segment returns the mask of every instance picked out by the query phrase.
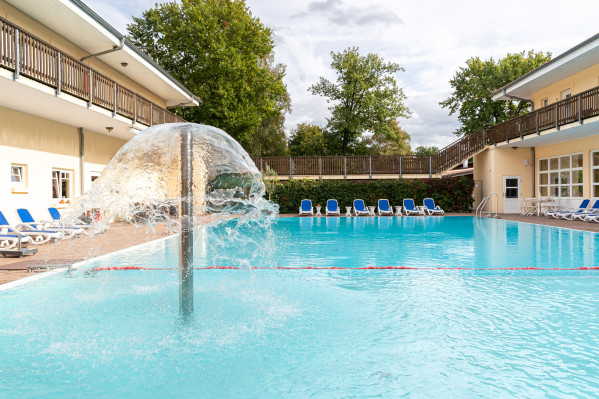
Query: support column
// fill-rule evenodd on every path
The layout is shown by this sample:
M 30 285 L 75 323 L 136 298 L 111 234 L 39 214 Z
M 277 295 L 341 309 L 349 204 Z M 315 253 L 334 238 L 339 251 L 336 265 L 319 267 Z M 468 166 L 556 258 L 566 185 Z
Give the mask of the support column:
M 181 197 L 179 206 L 179 210 L 181 225 L 181 233 L 179 239 L 179 310 L 180 314 L 184 319 L 192 316 L 194 308 L 193 297 L 193 228 L 194 224 L 193 219 L 193 140 L 192 133 L 186 128 L 180 129 L 181 147 Z
M 84 162 L 85 148 L 84 131 L 82 127 L 78 128 L 79 135 L 79 139 L 80 167 L 80 195 L 84 193 L 85 191 L 85 186 L 84 188 L 85 180 L 85 171 Z

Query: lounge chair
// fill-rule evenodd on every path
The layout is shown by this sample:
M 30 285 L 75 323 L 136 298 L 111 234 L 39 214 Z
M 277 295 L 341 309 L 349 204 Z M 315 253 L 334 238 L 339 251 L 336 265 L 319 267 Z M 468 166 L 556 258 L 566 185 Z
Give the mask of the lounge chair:
M 54 223 L 48 222 L 36 222 L 28 210 L 24 208 L 17 209 L 17 213 L 22 223 L 15 227 L 22 232 L 24 227 L 27 231 L 38 230 L 42 230 L 57 231 L 62 232 L 64 236 L 61 238 L 70 238 L 86 233 L 83 229 L 79 227 L 65 226 L 58 225 Z
M 79 228 L 83 229 L 86 234 L 87 234 L 86 230 L 91 228 L 93 224 L 86 223 L 80 220 L 79 220 L 74 224 L 65 223 L 62 219 L 61 215 L 57 208 L 53 207 L 49 207 L 48 210 L 53 223 L 59 226 L 69 227 L 74 228 Z
M 20 248 L 26 247 L 30 244 L 32 244 L 32 239 L 18 231 L 9 226 L 0 226 L 0 250 L 7 250 L 15 248 L 22 249 Z
M 299 215 L 313 215 L 313 208 L 311 200 L 307 199 L 301 200 L 301 204 L 299 208 Z
M 442 209 L 437 205 L 436 207 L 434 200 L 431 198 L 426 198 L 422 201 L 424 205 L 422 209 L 429 215 L 438 214 L 443 214 L 445 213 L 443 209 Z
M 586 218 L 590 216 L 599 215 L 599 200 L 596 200 L 592 207 L 583 211 L 583 212 L 578 213 L 574 213 L 570 215 L 564 215 L 564 218 L 570 220 L 579 220 L 583 221 L 587 219 Z
M 584 199 L 578 208 L 572 208 L 560 211 L 551 212 L 547 212 L 547 214 L 545 215 L 552 217 L 556 219 L 560 219 L 561 218 L 566 219 L 566 216 L 572 215 L 573 214 L 580 213 L 584 212 L 587 208 L 590 202 L 590 199 Z
M 326 208 L 326 215 L 340 215 L 340 210 L 338 206 L 338 203 L 336 199 L 330 199 L 327 201 Z
M 379 216 L 384 215 L 393 215 L 393 211 L 388 200 L 389 199 L 379 199 L 378 202 L 378 214 Z
M 36 245 L 45 243 L 53 239 L 56 243 L 63 235 L 63 233 L 59 231 L 49 230 L 32 230 L 27 227 L 19 225 L 14 227 L 10 226 L 10 225 L 5 217 L 1 211 L 0 214 L 0 230 L 5 231 L 7 235 L 11 235 L 17 232 L 31 239 L 31 243 Z
M 356 216 L 365 215 L 370 215 L 370 213 L 368 209 L 366 209 L 365 202 L 361 199 L 356 199 L 353 201 L 354 213 Z
M 424 211 L 416 207 L 414 203 L 413 199 L 404 199 L 403 202 L 403 208 L 406 214 L 407 215 L 416 214 L 421 215 L 425 215 Z

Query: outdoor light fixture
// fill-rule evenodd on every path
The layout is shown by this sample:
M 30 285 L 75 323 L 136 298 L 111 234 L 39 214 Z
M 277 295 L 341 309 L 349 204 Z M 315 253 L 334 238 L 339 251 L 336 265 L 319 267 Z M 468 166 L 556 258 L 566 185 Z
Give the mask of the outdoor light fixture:
M 128 63 L 126 62 L 121 62 L 121 66 L 123 67 L 127 67 L 128 65 Z
M 526 158 L 523 160 L 524 166 L 528 166 L 529 164 L 529 160 Z
M 112 127 L 106 127 L 106 129 L 109 133 L 115 128 Z

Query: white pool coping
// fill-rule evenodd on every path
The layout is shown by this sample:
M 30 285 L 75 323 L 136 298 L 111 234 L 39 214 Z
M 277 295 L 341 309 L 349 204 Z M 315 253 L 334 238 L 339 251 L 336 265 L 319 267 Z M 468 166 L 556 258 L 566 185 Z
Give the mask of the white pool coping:
M 172 235 L 139 244 L 92 258 L 89 258 L 73 264 L 68 267 L 62 267 L 43 272 L 0 285 L 0 292 L 4 291 L 23 285 L 61 273 L 67 270 L 80 268 L 85 266 L 92 262 L 118 255 L 131 251 L 137 250 L 143 247 L 160 243 L 178 237 L 178 235 Z

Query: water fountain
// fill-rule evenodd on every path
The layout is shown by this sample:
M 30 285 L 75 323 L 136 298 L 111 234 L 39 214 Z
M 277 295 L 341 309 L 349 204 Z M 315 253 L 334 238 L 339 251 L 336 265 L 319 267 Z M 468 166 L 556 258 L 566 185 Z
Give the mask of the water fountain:
M 188 317 L 193 313 L 193 255 L 194 227 L 223 218 L 276 215 L 277 206 L 263 199 L 264 187 L 261 175 L 250 157 L 237 142 L 222 130 L 208 126 L 189 123 L 175 123 L 156 126 L 146 129 L 122 147 L 87 193 L 80 197 L 65 213 L 64 220 L 73 220 L 90 211 L 98 217 L 95 231 L 101 231 L 114 221 L 126 221 L 145 224 L 152 227 L 158 224 L 165 224 L 170 232 L 179 234 L 179 307 L 181 316 Z

